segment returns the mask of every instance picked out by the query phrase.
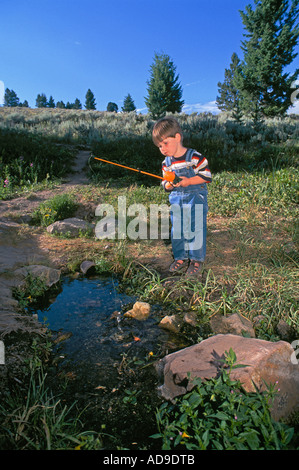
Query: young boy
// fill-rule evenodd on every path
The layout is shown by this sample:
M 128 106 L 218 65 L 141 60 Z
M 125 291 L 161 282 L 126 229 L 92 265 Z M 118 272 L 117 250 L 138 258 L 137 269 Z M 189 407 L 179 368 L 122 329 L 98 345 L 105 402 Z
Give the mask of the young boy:
M 162 184 L 165 191 L 169 192 L 170 212 L 172 226 L 171 231 L 171 238 L 174 261 L 168 270 L 173 273 L 180 271 L 189 264 L 186 275 L 194 275 L 200 270 L 205 259 L 206 251 L 206 235 L 207 227 L 206 222 L 208 209 L 207 198 L 207 183 L 211 182 L 211 175 L 206 158 L 196 151 L 183 146 L 183 135 L 179 123 L 173 117 L 166 117 L 157 121 L 153 129 L 153 141 L 160 150 L 165 159 L 162 164 L 163 177 L 167 171 L 173 171 L 180 181 L 174 184 L 163 179 Z

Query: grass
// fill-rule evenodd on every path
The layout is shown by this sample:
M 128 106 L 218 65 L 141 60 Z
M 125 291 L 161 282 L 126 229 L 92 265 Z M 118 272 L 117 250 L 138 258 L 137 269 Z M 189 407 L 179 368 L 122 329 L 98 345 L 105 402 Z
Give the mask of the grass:
M 196 327 L 186 328 L 181 332 L 190 344 L 209 336 L 209 319 L 216 314 L 227 315 L 238 312 L 252 321 L 258 338 L 274 341 L 281 339 L 279 324 L 285 321 L 291 332 L 290 340 L 299 338 L 298 293 L 298 189 L 299 175 L 296 160 L 299 146 L 295 143 L 298 123 L 288 119 L 281 122 L 273 121 L 266 123 L 260 131 L 253 130 L 248 122 L 240 126 L 220 118 L 191 116 L 179 116 L 188 140 L 212 159 L 213 181 L 209 188 L 209 201 L 207 255 L 203 279 L 195 280 L 181 278 L 175 283 L 164 273 L 171 258 L 170 244 L 161 240 L 96 240 L 92 238 L 73 240 L 58 240 L 68 260 L 68 266 L 74 271 L 78 270 L 80 259 L 93 259 L 99 272 L 113 272 L 119 276 L 123 288 L 144 300 L 162 305 L 163 310 L 182 315 L 190 311 L 195 315 Z M 0 409 L 1 421 L 0 441 L 3 447 L 31 449 L 40 448 L 101 448 L 103 441 L 101 422 L 95 433 L 88 434 L 82 426 L 83 415 L 77 412 L 75 403 L 70 410 L 47 388 L 39 366 L 32 375 L 32 367 L 27 368 L 27 390 L 23 387 L 13 396 L 5 396 Z M 129 116 L 124 117 L 98 113 L 36 112 L 24 112 L 21 117 L 1 110 L 1 127 L 10 122 L 18 132 L 40 132 L 42 125 L 46 136 L 61 144 L 90 144 L 107 158 L 115 159 L 128 150 L 126 135 L 130 137 L 132 153 L 125 155 L 125 162 L 130 166 L 139 165 L 138 154 L 143 161 L 149 154 L 152 160 L 157 159 L 148 137 L 152 123 L 145 117 Z M 125 196 L 127 208 L 134 203 L 143 204 L 149 213 L 150 204 L 166 204 L 168 199 L 157 182 L 129 174 L 120 175 L 105 167 L 93 164 L 90 169 L 91 183 L 79 188 L 58 203 L 63 208 L 105 203 L 112 205 L 117 215 L 119 196 Z M 53 177 L 37 182 L 29 178 L 30 173 L 17 173 L 20 156 L 18 152 L 2 174 L 1 198 L 6 199 L 20 193 L 20 186 L 4 184 L 7 175 L 22 175 L 24 192 L 36 185 L 53 184 Z M 47 226 L 49 210 L 58 212 L 52 201 L 47 201 L 35 214 L 41 225 Z M 122 397 L 122 405 L 134 404 L 134 411 L 140 400 L 132 384 Z M 168 446 L 173 442 L 162 427 L 160 419 L 160 433 L 166 436 Z M 257 432 L 249 435 L 253 446 L 257 443 Z M 159 171 L 160 157 L 149 170 Z M 148 405 L 148 415 L 154 418 L 155 410 Z M 190 429 L 181 429 L 182 434 L 191 435 Z M 30 164 L 32 154 L 28 153 L 25 161 Z M 202 443 L 208 443 L 208 434 L 202 437 Z M 63 157 L 60 161 L 59 171 L 63 169 Z M 175 419 L 187 411 L 180 410 Z M 115 146 L 109 145 L 115 135 Z M 192 395 L 185 398 L 194 403 Z M 30 293 L 22 294 L 26 301 Z M 57 217 L 66 217 L 64 212 Z M 158 262 L 153 266 L 153 257 Z

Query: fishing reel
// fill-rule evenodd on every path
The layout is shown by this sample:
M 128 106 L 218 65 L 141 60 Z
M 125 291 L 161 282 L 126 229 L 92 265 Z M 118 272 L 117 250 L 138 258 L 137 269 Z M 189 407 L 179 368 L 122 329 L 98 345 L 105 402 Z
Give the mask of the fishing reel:
M 179 182 L 179 178 L 176 176 L 175 172 L 171 171 L 166 171 L 163 176 L 163 179 L 170 183 L 175 184 L 178 182 Z

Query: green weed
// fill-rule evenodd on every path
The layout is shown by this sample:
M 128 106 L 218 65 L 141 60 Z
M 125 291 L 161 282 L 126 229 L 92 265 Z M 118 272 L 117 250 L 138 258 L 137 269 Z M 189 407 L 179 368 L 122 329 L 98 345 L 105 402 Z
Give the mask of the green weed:
M 176 450 L 185 449 L 190 451 L 197 450 L 276 450 L 292 448 L 292 442 L 294 434 L 294 428 L 276 422 L 271 418 L 270 405 L 276 393 L 275 386 L 268 386 L 266 392 L 262 393 L 257 390 L 254 394 L 244 391 L 240 382 L 231 379 L 231 371 L 236 367 L 246 367 L 236 363 L 236 357 L 234 352 L 231 348 L 226 354 L 224 365 L 218 378 L 202 381 L 197 378 L 191 378 L 193 387 L 192 391 L 177 399 L 173 405 L 166 402 L 161 405 L 156 414 L 157 424 L 159 432 L 150 437 L 161 440 L 161 450 Z

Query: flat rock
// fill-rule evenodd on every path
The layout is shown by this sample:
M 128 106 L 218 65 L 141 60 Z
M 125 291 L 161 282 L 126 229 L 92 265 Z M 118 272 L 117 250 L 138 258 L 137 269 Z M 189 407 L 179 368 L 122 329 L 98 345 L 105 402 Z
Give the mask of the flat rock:
M 232 348 L 237 357 L 237 364 L 243 364 L 247 367 L 232 369 L 231 378 L 240 381 L 247 392 L 256 392 L 253 381 L 260 391 L 265 390 L 265 384 L 275 384 L 279 391 L 273 403 L 271 412 L 274 419 L 287 418 L 291 413 L 299 408 L 299 365 L 292 363 L 291 358 L 294 351 L 290 344 L 284 341 L 270 342 L 254 338 L 247 338 L 236 335 L 226 334 L 228 335 L 218 334 L 199 343 L 168 355 L 157 363 L 157 369 L 164 383 L 159 389 L 163 397 L 171 400 L 178 396 L 186 393 L 192 389 L 192 383 L 188 381 L 188 372 L 193 377 L 205 379 L 215 378 L 219 373 L 226 351 Z
M 30 265 L 20 268 L 14 271 L 15 283 L 20 285 L 29 273 L 32 277 L 41 278 L 45 282 L 46 286 L 50 288 L 50 287 L 59 282 L 61 273 L 61 271 L 56 269 L 41 265 Z
M 84 233 L 93 229 L 94 225 L 82 219 L 74 217 L 75 218 L 70 218 L 55 222 L 47 227 L 47 232 L 53 234 L 58 234 L 67 235 L 72 237 L 76 237 L 83 233 Z
M 218 314 L 211 317 L 209 322 L 212 330 L 215 334 L 231 334 L 244 336 L 255 337 L 255 332 L 251 321 L 246 318 L 238 313 L 237 313 L 226 316 Z

